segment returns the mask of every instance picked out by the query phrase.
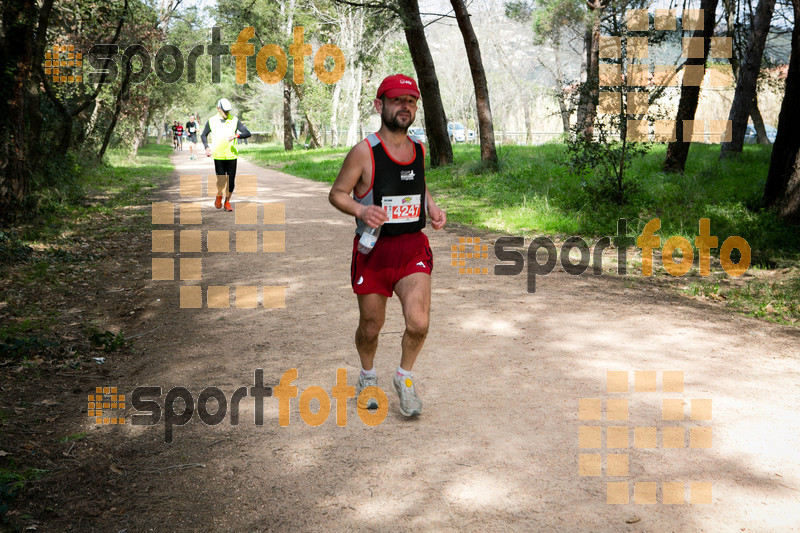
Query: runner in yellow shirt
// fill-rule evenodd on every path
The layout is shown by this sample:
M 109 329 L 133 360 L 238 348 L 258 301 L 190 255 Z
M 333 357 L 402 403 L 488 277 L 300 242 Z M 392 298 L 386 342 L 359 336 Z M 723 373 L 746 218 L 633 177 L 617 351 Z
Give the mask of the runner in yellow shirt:
M 204 145 L 207 157 L 213 157 L 217 179 L 217 194 L 214 205 L 219 210 L 223 205 L 222 199 L 223 191 L 227 187 L 227 193 L 224 203 L 224 210 L 233 211 L 229 202 L 235 187 L 235 179 L 238 155 L 237 139 L 250 137 L 251 133 L 236 116 L 231 115 L 232 106 L 229 100 L 221 97 L 217 104 L 217 114 L 209 118 L 201 135 L 201 139 Z M 208 136 L 210 132 L 213 144 L 209 147 Z

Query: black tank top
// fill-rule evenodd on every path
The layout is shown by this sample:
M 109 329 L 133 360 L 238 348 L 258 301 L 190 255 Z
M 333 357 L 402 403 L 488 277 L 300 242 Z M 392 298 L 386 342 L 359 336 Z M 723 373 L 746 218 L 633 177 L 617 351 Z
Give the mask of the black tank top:
M 426 224 L 426 190 L 424 174 L 424 153 L 421 145 L 409 137 L 414 147 L 414 158 L 407 162 L 398 162 L 389 155 L 377 134 L 370 134 L 367 139 L 371 152 L 373 164 L 372 186 L 361 198 L 354 194 L 354 198 L 363 205 L 374 205 L 381 206 L 386 210 L 390 220 L 381 226 L 381 235 L 397 235 L 416 232 L 424 228 Z M 361 234 L 366 225 L 357 217 L 356 233 Z

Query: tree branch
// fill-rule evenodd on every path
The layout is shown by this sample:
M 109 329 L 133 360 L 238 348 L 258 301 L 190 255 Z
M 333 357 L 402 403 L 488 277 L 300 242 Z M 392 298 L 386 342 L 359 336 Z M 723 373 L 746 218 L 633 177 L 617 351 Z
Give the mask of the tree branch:
M 334 0 L 335 3 L 370 9 L 385 10 L 391 11 L 399 16 L 401 14 L 398 8 L 387 3 L 377 1 L 373 1 L 364 3 L 345 0 Z

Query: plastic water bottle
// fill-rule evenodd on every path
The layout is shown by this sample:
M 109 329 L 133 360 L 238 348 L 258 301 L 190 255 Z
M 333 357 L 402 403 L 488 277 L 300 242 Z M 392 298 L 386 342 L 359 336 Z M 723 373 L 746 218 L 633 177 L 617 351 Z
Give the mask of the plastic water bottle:
M 367 226 L 361 236 L 358 245 L 358 252 L 365 254 L 369 254 L 373 249 L 378 239 L 380 232 L 380 226 L 373 228 Z

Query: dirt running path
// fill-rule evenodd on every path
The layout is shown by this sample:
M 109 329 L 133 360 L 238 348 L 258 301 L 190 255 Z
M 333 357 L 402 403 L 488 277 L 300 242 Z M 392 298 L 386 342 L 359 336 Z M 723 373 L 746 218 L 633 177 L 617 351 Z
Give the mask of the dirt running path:
M 335 425 L 335 406 L 325 424 L 311 428 L 299 418 L 296 399 L 292 400 L 290 427 L 279 427 L 276 398 L 266 398 L 264 426 L 253 425 L 253 399 L 242 400 L 239 425 L 204 426 L 197 418 L 174 431 L 174 443 L 164 444 L 164 426 L 95 428 L 109 435 L 102 449 L 116 464 L 115 488 L 100 516 L 84 518 L 81 526 L 107 531 L 435 530 L 544 531 L 796 531 L 800 522 L 799 400 L 800 340 L 797 330 L 729 314 L 704 304 L 635 287 L 622 278 L 567 275 L 562 271 L 540 279 L 535 294 L 526 293 L 524 276 L 462 275 L 450 263 L 451 247 L 465 231 L 450 228 L 439 232 L 427 229 L 435 255 L 432 321 L 426 344 L 414 370 L 426 412 L 417 420 L 400 416 L 389 379 L 398 362 L 402 320 L 398 299 L 391 299 L 376 361 L 381 385 L 390 398 L 389 414 L 381 425 L 369 428 L 358 419 L 353 399 L 348 404 L 346 428 Z M 203 285 L 286 285 L 286 309 L 179 309 L 177 282 L 148 281 L 135 331 L 150 332 L 137 339 L 137 354 L 118 386 L 129 392 L 138 386 L 187 387 L 196 395 L 207 386 L 218 386 L 229 397 L 238 386 L 252 386 L 254 369 L 263 368 L 266 384 L 274 386 L 286 370 L 297 367 L 299 391 L 316 384 L 331 393 L 337 368 L 347 368 L 349 385 L 354 385 L 359 365 L 352 341 L 358 310 L 348 282 L 353 221 L 336 211 L 327 201 L 329 186 L 263 169 L 240 159 L 239 174 L 258 174 L 259 202 L 285 202 L 286 226 L 235 226 L 233 214 L 215 210 L 205 197 L 202 230 L 286 229 L 286 253 L 203 254 Z M 582 398 L 629 399 L 629 421 L 579 421 L 579 402 Z M 606 449 L 606 429 L 599 449 L 579 449 L 579 426 L 628 426 L 629 449 Z M 684 482 L 684 498 L 690 499 L 689 482 L 711 482 L 713 504 L 663 505 L 664 482 Z M 207 174 L 213 169 L 209 159 L 190 161 L 186 151 L 174 158 L 178 174 Z M 630 393 L 606 393 L 606 371 L 628 371 Z M 662 400 L 684 398 L 685 421 L 662 421 Z M 629 504 L 606 504 L 607 481 L 628 482 Z M 629 454 L 628 477 L 608 477 L 606 454 Z M 581 453 L 601 455 L 602 476 L 579 476 L 579 457 Z M 712 399 L 713 420 L 690 421 L 691 399 Z M 634 371 L 656 371 L 657 392 L 634 392 Z M 663 370 L 684 372 L 684 393 L 662 392 Z M 635 482 L 655 482 L 655 504 L 634 504 Z M 664 449 L 663 427 L 684 427 L 683 448 Z M 656 428 L 654 447 L 634 448 L 635 427 Z M 159 200 L 181 202 L 177 178 Z M 709 435 L 690 428 L 711 427 L 712 448 L 689 448 Z M 150 265 L 149 248 L 138 261 Z M 654 486 L 640 485 L 640 499 Z M 647 445 L 647 430 L 637 442 Z M 705 494 L 695 485 L 694 498 Z

